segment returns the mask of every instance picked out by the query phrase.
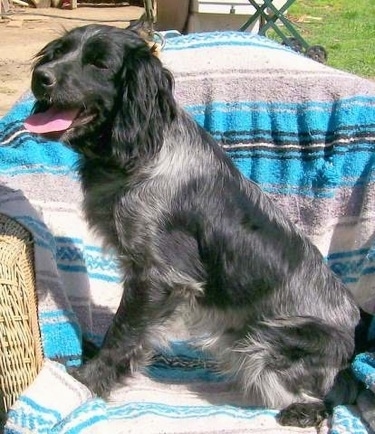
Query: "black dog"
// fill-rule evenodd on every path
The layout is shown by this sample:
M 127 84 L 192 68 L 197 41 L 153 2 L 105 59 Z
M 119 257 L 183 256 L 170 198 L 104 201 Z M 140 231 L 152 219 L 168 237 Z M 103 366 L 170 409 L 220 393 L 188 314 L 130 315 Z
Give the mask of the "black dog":
M 120 379 L 148 363 L 157 344 L 162 344 L 167 323 L 183 313 L 197 344 L 217 358 L 218 369 L 234 378 L 243 394 L 257 397 L 263 405 L 282 409 L 278 418 L 281 424 L 305 426 L 317 424 L 327 415 L 327 407 L 343 401 L 344 375 L 337 375 L 346 368 L 354 350 L 354 331 L 359 319 L 359 312 L 349 292 L 324 264 L 321 254 L 256 185 L 243 177 L 213 139 L 178 106 L 173 95 L 173 79 L 135 26 L 127 29 L 98 25 L 90 25 L 73 30 L 49 44 L 38 54 L 32 77 L 32 89 L 37 101 L 34 115 L 25 122 L 30 131 L 61 136 L 61 140 L 80 154 L 79 170 L 84 192 L 84 208 L 88 222 L 118 254 L 124 277 L 122 300 L 99 354 L 74 374 L 99 395 L 105 396 Z

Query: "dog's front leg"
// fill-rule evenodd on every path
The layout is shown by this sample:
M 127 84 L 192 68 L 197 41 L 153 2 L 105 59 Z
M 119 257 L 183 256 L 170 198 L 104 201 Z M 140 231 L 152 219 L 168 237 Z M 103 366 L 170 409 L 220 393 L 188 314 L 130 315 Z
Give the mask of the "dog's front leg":
M 108 396 L 113 386 L 123 377 L 130 374 L 146 365 L 152 356 L 152 349 L 148 340 L 152 326 L 161 321 L 160 312 L 157 302 L 151 302 L 151 296 L 152 290 L 148 282 L 145 281 L 126 285 L 126 283 L 120 304 L 109 329 L 106 334 L 102 347 L 97 355 L 91 360 L 71 373 L 97 395 L 104 397 Z

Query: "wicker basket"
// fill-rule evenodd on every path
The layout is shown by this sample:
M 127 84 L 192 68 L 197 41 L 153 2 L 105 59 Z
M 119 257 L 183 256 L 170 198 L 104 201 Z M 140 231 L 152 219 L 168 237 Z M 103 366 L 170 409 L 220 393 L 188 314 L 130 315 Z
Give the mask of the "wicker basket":
M 38 323 L 34 271 L 33 242 L 31 234 L 22 226 L 11 218 L 0 214 L 0 410 L 7 411 L 25 388 L 34 380 L 42 364 L 42 349 Z

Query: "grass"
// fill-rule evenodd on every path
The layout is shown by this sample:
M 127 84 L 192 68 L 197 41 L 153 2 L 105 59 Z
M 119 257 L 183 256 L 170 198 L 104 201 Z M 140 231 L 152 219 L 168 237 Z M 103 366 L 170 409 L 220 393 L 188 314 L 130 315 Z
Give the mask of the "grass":
M 362 76 L 375 79 L 375 24 L 374 20 L 375 14 L 375 0 L 296 0 L 288 10 L 288 17 L 299 32 L 309 45 L 322 45 L 328 53 L 328 59 L 326 63 L 330 66 Z

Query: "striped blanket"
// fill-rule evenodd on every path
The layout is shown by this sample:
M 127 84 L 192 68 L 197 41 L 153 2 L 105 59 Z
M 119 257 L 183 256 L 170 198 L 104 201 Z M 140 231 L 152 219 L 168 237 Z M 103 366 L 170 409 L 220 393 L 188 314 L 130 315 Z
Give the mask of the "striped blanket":
M 15 218 L 32 232 L 35 242 L 35 265 L 38 295 L 40 328 L 46 360 L 40 374 L 10 410 L 5 432 L 10 434 L 33 433 L 279 433 L 316 433 L 316 429 L 285 428 L 277 425 L 274 410 L 256 407 L 242 401 L 228 380 L 215 374 L 212 361 L 191 350 L 182 336 L 175 337 L 169 351 L 158 356 L 147 371 L 136 375 L 112 394 L 108 403 L 92 395 L 88 390 L 66 373 L 65 367 L 81 363 L 81 341 L 82 333 L 99 344 L 117 306 L 121 292 L 120 279 L 113 254 L 102 250 L 101 241 L 87 229 L 80 207 L 82 196 L 75 168 L 76 156 L 64 146 L 27 133 L 23 127 L 23 120 L 30 112 L 33 102 L 31 95 L 26 95 L 0 122 L 0 211 Z M 216 137 L 242 172 L 263 187 L 319 248 L 332 268 L 349 287 L 362 307 L 372 315 L 375 310 L 375 83 L 319 64 L 266 39 L 244 33 L 229 32 L 197 34 L 169 38 L 162 54 L 163 62 L 175 73 L 177 98 L 193 117 Z M 355 406 L 337 406 L 331 420 L 320 428 L 320 432 L 362 434 L 375 430 L 375 354 L 366 351 L 353 361 L 353 370 L 366 387 Z M 375 337 L 374 321 L 368 337 Z

